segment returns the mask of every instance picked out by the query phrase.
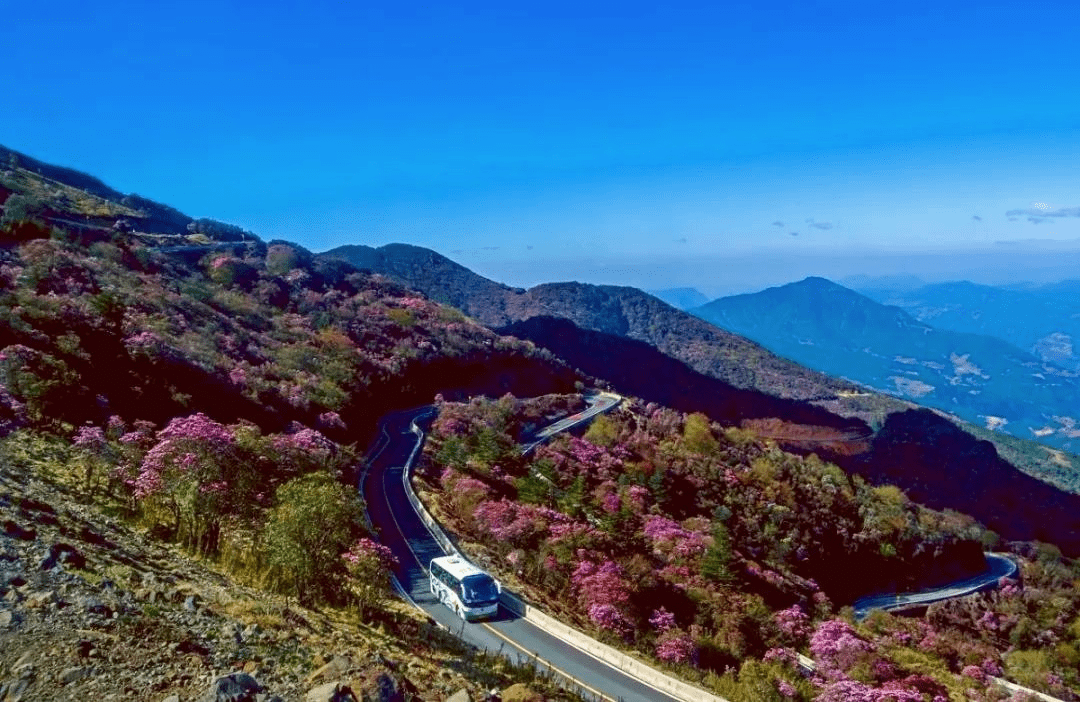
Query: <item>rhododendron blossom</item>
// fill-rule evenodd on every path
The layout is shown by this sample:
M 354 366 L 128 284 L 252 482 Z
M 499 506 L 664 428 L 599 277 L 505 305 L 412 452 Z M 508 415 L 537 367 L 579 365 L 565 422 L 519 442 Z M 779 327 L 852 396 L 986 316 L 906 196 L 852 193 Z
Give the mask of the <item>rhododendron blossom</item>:
M 809 634 L 811 629 L 809 617 L 803 612 L 799 605 L 794 605 L 786 609 L 778 611 L 774 615 L 774 620 L 781 631 L 788 636 L 796 640 L 800 640 Z
M 649 620 L 650 623 L 658 633 L 664 633 L 676 627 L 674 614 L 662 607 L 659 609 L 655 610 Z
M 817 665 L 817 671 L 829 679 L 838 679 L 857 662 L 863 654 L 871 650 L 870 644 L 857 636 L 851 625 L 839 620 L 828 620 L 821 623 L 811 637 L 810 645 L 811 655 Z
M 329 411 L 320 414 L 318 419 L 320 425 L 329 429 L 336 428 L 345 429 L 345 424 L 338 413 L 333 411 Z
M 590 605 L 587 610 L 590 619 L 601 628 L 615 633 L 621 636 L 626 636 L 633 630 L 633 626 L 624 613 L 612 604 L 603 603 Z
M 80 428 L 76 433 L 73 439 L 73 444 L 91 451 L 97 451 L 104 447 L 105 443 L 105 433 L 101 428 L 94 426 L 88 425 Z
M 687 663 L 692 660 L 696 652 L 696 647 L 691 637 L 687 634 L 678 630 L 673 630 L 663 635 L 658 642 L 655 651 L 656 657 L 663 661 L 675 663 Z
M 284 452 L 297 451 L 319 457 L 325 457 L 333 452 L 335 445 L 322 434 L 316 430 L 305 427 L 291 434 L 279 435 L 273 439 L 272 444 L 276 450 Z
M 663 557 L 686 558 L 699 556 L 704 553 L 707 548 L 710 539 L 706 534 L 686 529 L 673 520 L 659 515 L 650 515 L 645 519 L 643 534 L 652 547 L 654 554 Z
M 509 544 L 525 545 L 525 542 L 546 532 L 550 523 L 555 520 L 566 521 L 566 517 L 552 510 L 516 503 L 504 498 L 496 501 L 485 501 L 478 504 L 473 513 L 479 527 L 499 541 Z M 466 479 L 461 478 L 458 484 Z

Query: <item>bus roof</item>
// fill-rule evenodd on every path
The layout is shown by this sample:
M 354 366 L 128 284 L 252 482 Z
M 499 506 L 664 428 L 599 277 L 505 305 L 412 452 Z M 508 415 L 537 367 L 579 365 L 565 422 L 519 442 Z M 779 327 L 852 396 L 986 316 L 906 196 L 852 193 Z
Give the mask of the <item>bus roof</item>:
M 459 580 L 472 575 L 486 575 L 486 573 L 468 561 L 458 556 L 444 556 L 432 559 L 432 564 L 437 564 L 443 568 L 452 576 Z

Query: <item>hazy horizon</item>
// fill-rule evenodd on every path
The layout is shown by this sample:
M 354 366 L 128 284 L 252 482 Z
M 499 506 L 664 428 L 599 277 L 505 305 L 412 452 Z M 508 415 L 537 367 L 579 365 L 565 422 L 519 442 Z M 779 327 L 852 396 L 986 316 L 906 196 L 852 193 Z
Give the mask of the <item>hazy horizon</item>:
M 572 281 L 597 284 L 626 285 L 649 291 L 676 288 L 695 288 L 710 298 L 758 291 L 813 276 L 825 277 L 851 287 L 855 278 L 916 278 L 924 284 L 960 281 L 989 285 L 1045 284 L 1080 278 L 1080 245 L 1079 241 L 1075 247 L 1047 249 L 1036 246 L 1007 245 L 979 250 L 817 252 L 813 253 L 751 252 L 691 258 L 661 255 L 643 259 L 608 257 L 554 261 L 539 269 L 532 264 L 501 261 L 484 251 L 463 253 L 438 252 L 488 278 L 515 287 L 529 288 L 542 283 Z

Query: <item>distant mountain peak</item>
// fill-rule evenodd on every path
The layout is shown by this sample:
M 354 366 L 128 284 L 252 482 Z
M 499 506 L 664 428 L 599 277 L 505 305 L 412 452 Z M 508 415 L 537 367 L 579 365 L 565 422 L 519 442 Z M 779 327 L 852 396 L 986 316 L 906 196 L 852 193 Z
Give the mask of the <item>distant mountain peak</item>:
M 679 309 L 686 310 L 706 304 L 709 300 L 707 296 L 695 288 L 691 287 L 678 287 L 658 290 L 649 290 L 648 293 Z

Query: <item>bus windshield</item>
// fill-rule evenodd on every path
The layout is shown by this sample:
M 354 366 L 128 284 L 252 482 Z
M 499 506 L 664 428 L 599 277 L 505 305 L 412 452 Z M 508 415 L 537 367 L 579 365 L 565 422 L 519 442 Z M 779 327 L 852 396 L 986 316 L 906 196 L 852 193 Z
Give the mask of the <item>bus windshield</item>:
M 466 605 L 475 605 L 488 603 L 496 601 L 499 595 L 495 582 L 489 575 L 485 574 L 469 576 L 462 580 L 463 599 Z

